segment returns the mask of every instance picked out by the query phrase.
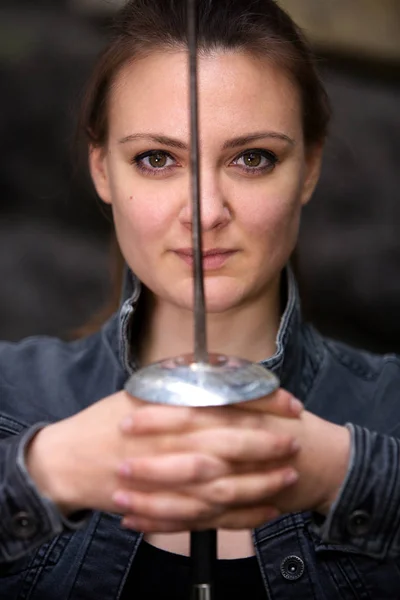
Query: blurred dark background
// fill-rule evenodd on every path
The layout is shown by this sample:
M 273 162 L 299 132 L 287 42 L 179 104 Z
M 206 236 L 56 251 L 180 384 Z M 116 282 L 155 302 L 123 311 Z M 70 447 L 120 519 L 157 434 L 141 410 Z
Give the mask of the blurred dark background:
M 108 0 L 0 0 L 0 338 L 14 340 L 33 334 L 65 335 L 88 320 L 105 303 L 110 293 L 110 250 L 111 220 L 95 196 L 73 147 L 77 111 L 84 84 L 106 36 L 110 15 L 121 2 Z M 306 316 L 324 333 L 358 346 L 382 352 L 400 351 L 400 193 L 400 3 L 396 0 L 281 0 L 310 35 L 320 58 L 320 68 L 333 103 L 334 117 L 331 136 L 327 146 L 321 183 L 310 205 L 305 209 L 298 251 L 299 274 Z

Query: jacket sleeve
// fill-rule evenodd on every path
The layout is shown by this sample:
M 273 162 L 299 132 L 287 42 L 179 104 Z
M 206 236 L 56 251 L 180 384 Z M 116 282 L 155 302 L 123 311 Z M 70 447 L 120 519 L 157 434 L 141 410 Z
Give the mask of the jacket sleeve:
M 366 428 L 351 424 L 346 424 L 351 434 L 351 454 L 348 472 L 339 494 L 329 513 L 325 519 L 314 514 L 314 529 L 326 543 L 347 545 L 357 551 L 378 559 L 398 558 L 400 554 L 400 439 L 387 435 L 373 432 Z
M 52 501 L 40 495 L 26 469 L 24 458 L 25 449 L 35 434 L 47 424 L 41 423 L 33 426 L 18 435 L 12 435 L 0 440 L 0 564 L 18 559 L 63 531 L 77 529 L 85 525 L 89 512 L 78 513 L 71 520 L 64 518 Z

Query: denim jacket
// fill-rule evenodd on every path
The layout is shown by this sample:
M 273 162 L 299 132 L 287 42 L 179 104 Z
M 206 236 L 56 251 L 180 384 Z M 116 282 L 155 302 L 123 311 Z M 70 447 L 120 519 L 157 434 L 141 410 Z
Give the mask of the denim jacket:
M 269 600 L 400 599 L 400 359 L 393 355 L 379 356 L 356 350 L 323 337 L 302 321 L 297 289 L 292 273 L 287 270 L 287 301 L 278 334 L 276 354 L 263 363 L 280 377 L 281 384 L 304 402 L 308 410 L 331 422 L 345 425 L 350 429 L 352 443 L 349 469 L 338 498 L 325 519 L 310 513 L 286 514 L 253 530 L 254 546 Z M 24 465 L 24 447 L 39 427 L 70 416 L 108 395 L 122 389 L 127 378 L 135 370 L 131 330 L 139 295 L 139 286 L 131 275 L 125 291 L 127 299 L 116 314 L 95 335 L 69 343 L 47 337 L 35 337 L 16 343 L 0 343 L 0 600 L 118 600 L 143 534 L 120 528 L 120 518 L 115 514 L 92 512 L 83 522 L 65 520 L 50 501 L 40 496 Z

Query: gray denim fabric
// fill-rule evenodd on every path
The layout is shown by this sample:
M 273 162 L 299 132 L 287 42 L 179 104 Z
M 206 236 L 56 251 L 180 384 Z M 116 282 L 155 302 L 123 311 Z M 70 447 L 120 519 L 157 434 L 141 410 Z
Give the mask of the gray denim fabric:
M 348 473 L 338 498 L 326 519 L 311 513 L 287 514 L 258 528 L 252 533 L 268 599 L 400 599 L 400 479 L 399 474 L 400 430 L 400 359 L 392 355 L 380 356 L 356 350 L 323 337 L 302 321 L 297 288 L 291 271 L 287 270 L 287 301 L 277 338 L 277 352 L 263 364 L 279 376 L 283 386 L 304 402 L 308 410 L 334 423 L 347 425 L 351 433 L 352 449 Z M 40 496 L 25 469 L 24 452 L 26 445 L 40 427 L 72 415 L 108 395 L 122 389 L 127 378 L 135 369 L 131 330 L 141 286 L 128 272 L 124 292 L 127 300 L 99 332 L 85 339 L 68 343 L 53 338 L 35 337 L 16 343 L 0 342 L 0 599 L 5 600 L 28 598 L 32 600 L 52 600 L 57 598 L 114 600 L 119 598 L 142 535 L 138 532 L 121 529 L 118 515 L 93 512 L 68 520 L 63 519 L 51 501 Z

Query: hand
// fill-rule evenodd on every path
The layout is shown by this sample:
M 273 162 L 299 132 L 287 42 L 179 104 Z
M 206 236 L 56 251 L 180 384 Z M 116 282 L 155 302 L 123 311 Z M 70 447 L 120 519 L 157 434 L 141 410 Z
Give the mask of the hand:
M 246 462 L 246 451 L 251 463 L 254 459 L 257 469 L 263 460 L 274 461 L 293 454 L 292 437 L 285 435 L 262 434 L 260 430 L 260 414 L 227 407 L 219 409 L 193 409 L 147 405 L 122 391 L 94 404 L 87 409 L 67 419 L 46 427 L 37 434 L 27 450 L 26 461 L 27 467 L 40 492 L 54 501 L 65 514 L 85 508 L 125 513 L 127 508 L 116 502 L 116 491 L 122 487 L 122 491 L 143 490 L 138 481 L 123 479 L 119 466 L 135 457 L 168 459 L 168 455 L 179 455 L 187 467 L 178 466 L 178 473 L 187 473 L 184 483 L 189 485 L 199 477 L 201 482 L 211 483 L 214 479 L 221 479 L 232 473 L 249 471 L 249 466 Z M 290 395 L 282 391 L 267 401 L 277 414 L 286 414 L 289 420 L 296 420 L 303 406 L 293 402 Z M 152 426 L 157 424 L 158 430 L 129 436 L 119 425 L 121 421 L 129 421 L 132 415 L 138 429 L 146 415 L 151 417 Z M 285 486 L 285 469 L 279 471 L 263 479 L 263 484 L 271 494 Z M 172 475 L 159 483 L 157 494 L 160 498 L 174 486 L 174 479 Z M 237 445 L 239 459 L 231 461 L 232 453 Z M 221 440 L 222 448 L 212 447 L 212 441 Z M 203 504 L 198 514 L 204 514 Z M 230 471 L 231 463 L 236 467 Z M 264 503 L 261 510 L 266 511 Z
M 299 474 L 299 481 L 288 490 L 284 490 L 271 500 L 271 504 L 282 513 L 310 510 L 326 515 L 338 495 L 347 473 L 350 454 L 350 434 L 347 428 L 324 420 L 309 412 L 304 410 L 297 419 L 284 419 L 275 423 L 275 431 L 291 435 L 298 440 L 301 450 L 293 458 L 292 465 Z M 258 401 L 238 405 L 238 408 L 254 408 L 264 413 L 272 411 L 285 417 L 284 411 L 276 411 L 276 402 L 271 404 L 267 398 Z M 282 398 L 281 402 L 287 402 L 288 398 Z
M 166 532 L 205 529 L 210 527 L 243 529 L 253 527 L 277 515 L 277 511 L 268 506 L 268 498 L 279 490 L 285 489 L 296 481 L 296 472 L 286 464 L 297 453 L 297 446 L 291 436 L 274 434 L 274 420 L 283 418 L 269 414 L 285 415 L 284 419 L 297 420 L 303 405 L 292 400 L 288 393 L 281 390 L 273 396 L 257 402 L 211 409 L 201 408 L 192 409 L 149 405 L 137 412 L 132 420 L 127 420 L 123 426 L 124 434 L 136 438 L 169 434 L 175 448 L 163 454 L 130 459 L 121 466 L 121 489 L 113 497 L 120 510 L 126 513 L 123 525 L 148 532 Z M 269 420 L 269 430 L 264 424 Z M 252 404 L 253 411 L 246 409 Z
M 121 460 L 137 452 L 134 441 L 124 438 L 119 428 L 119 423 L 126 415 L 135 413 L 144 403 L 123 392 L 118 392 L 92 405 L 88 408 L 71 417 L 47 426 L 38 432 L 27 447 L 25 457 L 26 467 L 40 493 L 54 502 L 65 515 L 83 509 L 93 509 L 112 511 L 115 506 L 111 498 L 118 482 L 117 467 Z
M 300 450 L 294 458 L 292 464 L 299 474 L 298 482 L 288 491 L 284 490 L 276 495 L 272 502 L 277 509 L 284 513 L 307 510 L 312 510 L 321 514 L 326 515 L 337 497 L 347 474 L 350 457 L 350 433 L 347 428 L 332 423 L 318 417 L 305 410 L 297 421 L 293 420 L 279 423 L 279 431 L 293 434 L 299 440 Z

